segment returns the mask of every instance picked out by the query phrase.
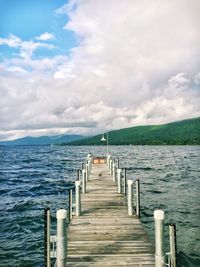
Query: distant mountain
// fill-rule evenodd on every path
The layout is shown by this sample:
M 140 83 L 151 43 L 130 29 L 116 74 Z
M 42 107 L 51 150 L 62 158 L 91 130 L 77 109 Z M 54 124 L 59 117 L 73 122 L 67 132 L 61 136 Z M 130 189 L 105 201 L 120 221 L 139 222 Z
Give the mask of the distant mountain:
M 65 143 L 66 144 L 69 142 L 75 141 L 80 139 L 85 138 L 85 136 L 77 135 L 58 135 L 54 136 L 50 136 L 32 137 L 26 137 L 10 141 L 0 141 L 0 145 L 48 145 L 57 144 L 61 144 Z
M 192 118 L 194 119 L 189 119 L 170 123 L 161 125 L 140 126 L 128 128 L 117 130 L 112 131 L 108 133 L 109 141 L 108 139 L 110 145 L 131 145 L 129 144 L 136 145 L 200 145 L 200 118 Z M 68 145 L 101 145 L 101 139 L 102 135 L 98 135 L 93 137 L 80 140 L 72 142 Z M 105 146 L 107 141 L 104 141 Z

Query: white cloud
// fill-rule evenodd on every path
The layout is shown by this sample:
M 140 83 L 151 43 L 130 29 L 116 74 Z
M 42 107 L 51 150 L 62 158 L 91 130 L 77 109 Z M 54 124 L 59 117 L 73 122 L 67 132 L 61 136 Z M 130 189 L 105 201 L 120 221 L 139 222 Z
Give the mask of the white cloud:
M 197 11 L 199 7 L 199 1 L 193 0 L 156 1 L 126 0 L 121 1 L 111 0 L 73 0 L 59 10 L 60 13 L 66 12 L 70 19 L 64 28 L 74 31 L 79 41 L 79 46 L 75 47 L 69 56 L 59 56 L 34 60 L 30 57 L 16 58 L 4 62 L 1 67 L 0 86 L 0 116 L 1 134 L 16 134 L 21 135 L 46 133 L 75 133 L 92 134 L 102 131 L 145 124 L 163 123 L 176 120 L 200 116 L 199 69 L 200 48 L 199 28 L 199 16 Z M 30 55 L 42 44 L 38 42 L 22 42 L 19 38 L 12 36 L 12 38 L 4 39 L 0 41 L 20 48 L 21 52 Z
M 169 84 L 172 85 L 177 86 L 181 85 L 179 86 L 183 85 L 182 86 L 186 85 L 190 82 L 188 78 L 187 79 L 187 74 L 185 73 L 180 73 L 175 76 L 171 78 L 170 77 Z
M 62 6 L 55 11 L 57 14 L 64 14 L 68 13 L 67 14 L 72 11 L 75 10 L 75 9 L 80 1 L 75 0 L 72 0 L 68 1 L 68 3 Z
M 19 39 L 17 36 L 10 34 L 8 38 L 0 38 L 0 45 L 6 45 L 10 47 L 15 47 L 13 48 L 17 47 L 20 47 L 21 43 L 20 37 Z
M 54 78 L 57 79 L 61 79 L 69 77 L 72 78 L 76 78 L 75 72 L 74 68 L 76 67 L 71 63 L 73 62 L 68 63 L 66 62 L 59 66 L 58 67 L 57 71 L 54 74 Z
M 196 85 L 200 85 L 200 72 L 199 72 L 195 75 L 194 80 L 194 81 Z
M 13 73 L 21 75 L 28 74 L 28 71 L 18 66 L 13 66 L 15 65 L 8 67 L 8 69 L 7 70 Z
M 10 47 L 19 49 L 19 56 L 20 56 L 24 58 L 31 57 L 34 51 L 35 51 L 39 48 L 43 48 L 52 49 L 54 48 L 54 45 L 40 42 L 35 42 L 31 40 L 29 41 L 22 41 L 21 39 L 14 35 L 11 34 L 7 37 L 9 38 L 0 38 L 0 45 L 6 45 Z
M 55 38 L 55 36 L 53 34 L 46 32 L 40 35 L 41 36 L 36 37 L 36 40 L 43 41 L 54 40 Z

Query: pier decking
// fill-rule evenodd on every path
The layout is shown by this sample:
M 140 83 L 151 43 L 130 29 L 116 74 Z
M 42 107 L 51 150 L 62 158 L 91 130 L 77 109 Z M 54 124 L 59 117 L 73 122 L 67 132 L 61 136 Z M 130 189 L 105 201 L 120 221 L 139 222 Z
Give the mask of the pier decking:
M 155 259 L 153 247 L 149 241 L 147 236 L 138 218 L 134 213 L 131 217 L 128 214 L 127 207 L 124 196 L 118 193 L 116 183 L 112 182 L 112 177 L 109 173 L 109 169 L 106 163 L 102 164 L 92 164 L 92 170 L 87 183 L 87 191 L 85 194 L 81 194 L 81 216 L 74 216 L 69 225 L 67 236 L 67 266 L 74 267 L 79 266 L 83 267 L 88 266 L 111 266 L 115 267 L 119 266 L 146 267 L 151 267 L 155 266 Z

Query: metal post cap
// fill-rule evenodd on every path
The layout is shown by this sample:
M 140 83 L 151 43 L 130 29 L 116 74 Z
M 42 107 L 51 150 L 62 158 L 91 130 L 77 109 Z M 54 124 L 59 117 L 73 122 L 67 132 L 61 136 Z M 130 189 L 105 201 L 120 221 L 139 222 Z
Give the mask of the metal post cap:
M 64 209 L 59 209 L 56 214 L 57 219 L 65 219 L 67 216 L 67 211 Z
M 164 211 L 162 210 L 155 210 L 154 213 L 154 219 L 161 220 L 165 219 L 164 218 Z
M 127 183 L 129 184 L 133 184 L 133 180 L 128 180 Z

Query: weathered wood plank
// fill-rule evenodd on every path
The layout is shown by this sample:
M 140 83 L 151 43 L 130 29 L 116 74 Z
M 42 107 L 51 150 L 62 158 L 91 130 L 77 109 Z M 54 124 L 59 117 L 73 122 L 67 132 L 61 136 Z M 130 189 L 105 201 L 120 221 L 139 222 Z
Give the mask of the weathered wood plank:
M 103 266 L 129 266 L 136 267 L 140 266 L 151 267 L 155 266 L 153 248 L 149 241 L 147 236 L 138 218 L 135 214 L 132 216 L 128 216 L 126 202 L 123 196 L 117 192 L 117 186 L 112 180 L 112 176 L 110 175 L 106 164 L 94 164 L 87 186 L 87 193 L 81 195 L 82 201 L 81 199 L 82 212 L 80 217 L 73 217 L 68 230 L 68 255 L 67 266 L 75 267 L 78 266 L 94 266 L 98 267 Z

